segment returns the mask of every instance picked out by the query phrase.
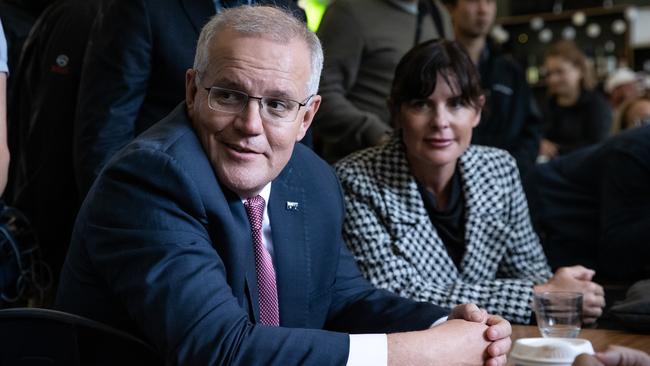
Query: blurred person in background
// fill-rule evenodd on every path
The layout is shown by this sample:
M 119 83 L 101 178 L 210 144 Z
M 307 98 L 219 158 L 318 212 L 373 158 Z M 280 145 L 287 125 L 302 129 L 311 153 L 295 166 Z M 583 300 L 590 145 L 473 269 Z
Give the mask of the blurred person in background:
M 544 138 L 541 143 L 540 150 L 540 155 L 548 159 L 597 143 L 605 139 L 609 134 L 613 118 L 611 108 L 603 96 L 594 90 L 595 82 L 592 73 L 591 66 L 582 52 L 573 41 L 559 41 L 552 45 L 547 52 L 544 67 L 546 74 L 547 91 L 549 96 L 544 115 L 545 125 Z
M 401 57 L 415 44 L 431 39 L 453 37 L 451 21 L 445 7 L 437 0 L 334 0 L 326 10 L 318 32 L 326 53 L 319 94 L 323 96 L 323 101 L 313 124 L 315 148 L 328 162 L 332 163 L 353 152 L 385 142 L 393 130 L 386 103 L 395 69 Z
M 644 97 L 638 97 L 627 102 L 621 105 L 620 112 L 617 116 L 612 127 L 612 135 L 628 129 L 650 124 L 650 99 L 649 95 Z
M 19 63 L 12 72 L 16 85 L 21 85 L 11 94 L 9 116 L 9 133 L 10 147 L 13 154 L 8 192 L 13 205 L 25 214 L 35 229 L 39 244 L 43 251 L 43 258 L 52 270 L 55 284 L 66 254 L 74 221 L 80 204 L 78 192 L 74 177 L 72 148 L 73 142 L 73 126 L 82 66 L 90 29 L 102 7 L 112 0 L 61 0 L 55 2 L 45 10 L 37 20 L 24 44 Z
M 527 191 L 532 218 L 552 268 L 578 263 L 595 269 L 601 282 L 623 281 L 632 282 L 650 277 L 650 230 L 650 141 L 650 125 L 623 131 L 602 143 L 574 152 L 537 166 L 528 176 Z
M 467 50 L 472 60 L 479 70 L 482 88 L 486 91 L 486 107 L 482 113 L 481 120 L 472 133 L 472 143 L 476 144 L 496 147 L 508 151 L 515 159 L 522 176 L 536 161 L 542 129 L 542 117 L 528 84 L 521 66 L 511 57 L 502 52 L 489 36 L 497 13 L 497 0 L 446 0 L 452 19 L 456 38 Z
M 639 79 L 633 71 L 626 67 L 623 67 L 616 70 L 611 74 L 608 77 L 604 85 L 604 90 L 607 94 L 609 98 L 609 101 L 614 110 L 618 111 L 622 104 L 628 101 L 639 97 L 642 93 L 639 83 Z

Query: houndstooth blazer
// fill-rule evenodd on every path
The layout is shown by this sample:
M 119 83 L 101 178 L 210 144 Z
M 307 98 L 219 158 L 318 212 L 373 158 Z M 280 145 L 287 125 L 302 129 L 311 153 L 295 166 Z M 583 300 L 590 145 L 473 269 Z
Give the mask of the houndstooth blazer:
M 449 307 L 462 303 L 474 303 L 515 323 L 528 323 L 531 317 L 532 285 L 546 282 L 552 276 L 541 246 L 531 226 L 527 205 L 514 159 L 504 151 L 494 148 L 471 145 L 461 157 L 459 165 L 465 201 L 465 236 L 466 250 L 459 269 L 455 266 L 428 215 L 414 178 L 410 172 L 401 140 L 396 137 L 385 145 L 364 150 L 350 156 L 338 163 L 335 168 L 344 189 L 346 202 L 346 217 L 344 225 L 344 237 L 365 276 L 375 285 L 416 300 L 427 301 Z

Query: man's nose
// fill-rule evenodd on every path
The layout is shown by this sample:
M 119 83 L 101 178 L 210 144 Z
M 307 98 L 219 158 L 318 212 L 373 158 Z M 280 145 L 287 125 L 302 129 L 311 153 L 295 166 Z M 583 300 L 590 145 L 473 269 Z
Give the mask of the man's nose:
M 249 97 L 248 103 L 238 117 L 238 128 L 245 132 L 249 134 L 259 134 L 263 132 L 263 123 L 261 115 L 262 111 L 262 106 L 261 99 L 252 97 Z

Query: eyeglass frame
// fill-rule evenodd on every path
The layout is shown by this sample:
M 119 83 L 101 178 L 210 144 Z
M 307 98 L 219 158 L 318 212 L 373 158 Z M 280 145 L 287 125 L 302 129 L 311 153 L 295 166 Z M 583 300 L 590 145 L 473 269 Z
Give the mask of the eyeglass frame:
M 246 110 L 251 99 L 257 100 L 260 110 L 260 117 L 263 117 L 262 112 L 264 108 L 263 100 L 274 99 L 282 101 L 297 103 L 298 107 L 296 110 L 296 115 L 291 119 L 286 121 L 276 120 L 271 120 L 271 122 L 286 124 L 293 122 L 298 115 L 300 108 L 307 106 L 311 99 L 317 94 L 311 94 L 302 102 L 287 98 L 263 96 L 258 97 L 249 95 L 248 93 L 238 90 L 215 86 L 210 87 L 203 87 L 208 93 L 208 106 L 211 110 L 236 115 Z M 210 102 L 210 94 L 213 89 L 221 90 L 231 92 L 238 93 L 246 97 L 246 101 L 242 104 L 242 108 L 237 112 L 224 111 L 213 108 Z

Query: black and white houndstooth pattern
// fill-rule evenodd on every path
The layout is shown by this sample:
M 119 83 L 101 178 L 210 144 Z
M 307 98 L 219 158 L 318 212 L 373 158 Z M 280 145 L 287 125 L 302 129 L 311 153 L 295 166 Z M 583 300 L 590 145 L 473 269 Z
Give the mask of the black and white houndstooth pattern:
M 449 307 L 462 303 L 474 303 L 513 322 L 528 323 L 531 313 L 532 285 L 545 282 L 552 276 L 541 246 L 532 228 L 525 198 L 514 159 L 504 151 L 493 148 L 473 145 L 461 156 L 459 165 L 465 201 L 466 226 L 465 231 L 466 252 L 462 260 L 460 273 L 453 263 L 428 216 L 413 176 L 409 172 L 403 146 L 397 137 L 385 145 L 364 150 L 348 157 L 335 166 L 344 190 L 346 202 L 346 219 L 344 225 L 344 237 L 365 276 L 375 285 L 416 300 L 427 301 Z

